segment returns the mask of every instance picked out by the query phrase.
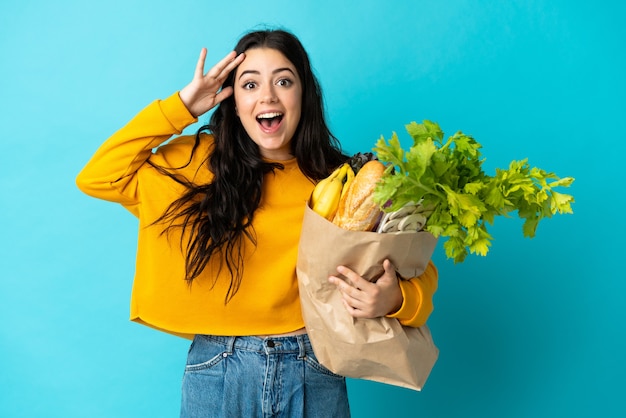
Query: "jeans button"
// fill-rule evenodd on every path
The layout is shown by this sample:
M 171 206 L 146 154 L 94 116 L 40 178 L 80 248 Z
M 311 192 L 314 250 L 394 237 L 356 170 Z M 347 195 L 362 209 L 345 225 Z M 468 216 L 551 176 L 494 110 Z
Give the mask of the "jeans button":
M 275 346 L 275 344 L 273 340 L 268 340 L 267 342 L 267 346 L 270 348 L 274 348 Z

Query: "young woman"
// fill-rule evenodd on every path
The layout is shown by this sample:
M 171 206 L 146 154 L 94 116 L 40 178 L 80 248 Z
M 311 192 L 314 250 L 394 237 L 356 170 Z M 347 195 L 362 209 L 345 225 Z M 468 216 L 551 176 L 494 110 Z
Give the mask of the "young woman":
M 98 150 L 76 179 L 81 190 L 95 197 L 120 203 L 139 218 L 139 238 L 131 307 L 131 320 L 192 340 L 183 380 L 181 416 L 242 417 L 270 416 L 301 417 L 349 417 L 345 380 L 317 363 L 301 315 L 295 269 L 300 231 L 305 204 L 316 183 L 347 159 L 325 122 L 321 91 L 303 47 L 295 36 L 283 30 L 248 32 L 230 53 L 204 74 L 206 50 L 202 49 L 192 81 L 167 99 L 154 101 L 107 141 Z M 351 315 L 368 318 L 390 315 L 408 326 L 422 326 L 432 310 L 432 298 L 437 282 L 437 272 L 432 263 L 422 277 L 400 282 L 392 265 L 386 260 L 382 278 L 371 284 L 344 266 L 337 268 L 348 280 L 330 278 L 342 294 Z M 182 130 L 213 108 L 209 123 L 192 136 L 182 135 Z

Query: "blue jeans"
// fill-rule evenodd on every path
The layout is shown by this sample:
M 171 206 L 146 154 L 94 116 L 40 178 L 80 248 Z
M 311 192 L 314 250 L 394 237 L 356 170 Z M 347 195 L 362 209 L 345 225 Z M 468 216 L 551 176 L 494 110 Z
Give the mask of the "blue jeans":
M 191 345 L 183 378 L 181 418 L 204 417 L 219 418 L 223 417 L 244 418 L 262 417 L 337 418 L 350 417 L 345 378 L 333 373 L 318 363 L 307 335 L 274 338 L 242 337 L 232 337 L 197 335 Z

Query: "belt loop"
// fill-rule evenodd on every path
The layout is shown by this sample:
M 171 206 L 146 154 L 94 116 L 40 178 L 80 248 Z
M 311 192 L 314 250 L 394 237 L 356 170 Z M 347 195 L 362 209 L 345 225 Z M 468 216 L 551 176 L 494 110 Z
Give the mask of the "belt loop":
M 299 348 L 298 359 L 302 359 L 306 358 L 306 354 L 305 335 L 303 334 L 297 336 L 296 335 Z
M 236 337 L 232 336 L 230 337 L 226 337 L 228 338 L 226 346 L 227 346 L 227 351 L 225 351 L 229 354 L 233 354 Z

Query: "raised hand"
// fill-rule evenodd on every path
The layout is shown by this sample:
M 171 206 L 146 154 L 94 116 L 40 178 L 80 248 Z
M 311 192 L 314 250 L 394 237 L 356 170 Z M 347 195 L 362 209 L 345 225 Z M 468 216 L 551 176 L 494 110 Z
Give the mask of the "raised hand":
M 228 97 L 233 93 L 232 87 L 227 87 L 222 89 L 222 85 L 231 71 L 232 71 L 244 60 L 245 56 L 243 53 L 238 55 L 233 51 L 228 54 L 204 75 L 204 67 L 207 54 L 206 48 L 202 48 L 201 52 L 197 63 L 192 81 L 179 92 L 179 96 L 191 114 L 195 117 L 202 115 Z
M 353 317 L 372 318 L 384 316 L 399 309 L 403 300 L 402 293 L 395 270 L 392 264 L 388 259 L 383 262 L 384 273 L 377 281 L 373 283 L 363 278 L 349 268 L 342 266 L 337 267 L 337 271 L 346 278 L 344 279 L 334 276 L 329 277 L 330 283 L 334 284 L 341 293 L 345 307 Z

